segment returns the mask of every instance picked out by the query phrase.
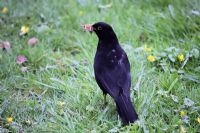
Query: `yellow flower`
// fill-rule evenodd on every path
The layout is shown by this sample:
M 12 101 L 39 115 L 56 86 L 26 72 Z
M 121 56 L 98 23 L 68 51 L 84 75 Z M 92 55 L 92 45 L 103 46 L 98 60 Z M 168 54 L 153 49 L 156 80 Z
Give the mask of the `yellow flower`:
M 181 54 L 179 55 L 178 56 L 178 60 L 181 62 L 185 60 L 184 56 L 185 55 Z
M 149 55 L 147 58 L 148 61 L 153 62 L 155 61 L 155 57 L 153 55 Z
M 24 34 L 28 33 L 29 31 L 29 27 L 25 26 L 22 26 L 21 29 L 21 33 Z
M 185 128 L 181 126 L 180 131 L 180 133 L 185 133 Z
M 150 47 L 149 49 L 145 43 L 143 51 L 144 50 L 146 52 L 151 52 L 152 50 Z
M 181 117 L 185 116 L 186 113 L 183 111 L 181 111 L 180 114 Z
M 61 108 L 64 104 L 65 106 L 65 102 L 59 101 L 57 103 Z
M 13 118 L 12 117 L 8 117 L 7 120 L 8 123 L 12 123 L 13 122 Z
M 83 11 L 79 11 L 79 16 L 83 16 L 84 14 L 84 12 Z
M 197 117 L 197 121 L 200 125 L 200 116 L 198 119 Z
M 2 10 L 2 14 L 3 12 L 4 14 L 8 12 L 8 8 L 6 7 L 5 6 Z

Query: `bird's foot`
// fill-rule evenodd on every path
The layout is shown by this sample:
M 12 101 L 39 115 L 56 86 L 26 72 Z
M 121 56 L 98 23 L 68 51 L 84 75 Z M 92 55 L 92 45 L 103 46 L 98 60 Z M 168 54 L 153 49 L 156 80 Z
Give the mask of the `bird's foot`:
M 103 110 L 107 108 L 108 104 L 108 102 L 104 102 L 101 107 Z
M 106 100 L 106 94 L 104 94 L 104 106 L 105 108 L 108 104 L 108 102 Z
M 104 101 L 104 106 L 107 106 L 108 104 L 108 102 L 106 101 Z

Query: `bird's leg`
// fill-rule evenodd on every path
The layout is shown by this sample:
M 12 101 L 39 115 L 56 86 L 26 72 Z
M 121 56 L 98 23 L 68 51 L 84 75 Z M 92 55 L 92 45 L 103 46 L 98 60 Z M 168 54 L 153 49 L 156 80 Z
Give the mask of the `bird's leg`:
M 105 107 L 108 103 L 106 101 L 106 94 L 105 93 L 103 94 L 104 98 L 104 105 Z

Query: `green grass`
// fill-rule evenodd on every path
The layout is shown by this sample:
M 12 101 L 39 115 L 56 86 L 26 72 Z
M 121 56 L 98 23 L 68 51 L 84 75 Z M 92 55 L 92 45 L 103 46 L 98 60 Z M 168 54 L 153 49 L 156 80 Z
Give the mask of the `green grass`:
M 150 53 L 138 50 L 138 47 L 142 47 L 146 44 L 154 50 L 151 54 L 159 53 L 172 46 L 179 48 L 185 53 L 193 48 L 200 49 L 200 15 L 192 13 L 192 10 L 200 13 L 200 2 L 196 0 L 175 1 L 171 0 L 143 0 L 139 1 L 133 0 L 118 0 L 114 1 L 104 0 L 91 1 L 87 0 L 61 0 L 57 1 L 53 0 L 1 0 L 0 9 L 6 6 L 9 11 L 7 14 L 0 13 L 0 41 L 9 41 L 12 47 L 10 51 L 0 51 L 0 132 L 18 132 L 19 128 L 25 132 L 89 132 L 93 133 L 98 132 L 167 132 L 180 132 L 181 126 L 188 132 L 195 133 L 200 131 L 200 125 L 196 120 L 200 115 L 200 58 L 190 59 L 184 68 L 184 74 L 173 73 L 169 71 L 173 66 L 180 68 L 182 64 L 177 61 L 174 64 L 167 60 L 167 71 L 163 71 L 154 63 L 148 62 L 146 58 Z M 96 51 L 97 37 L 88 33 L 83 32 L 80 26 L 85 23 L 93 23 L 99 21 L 104 21 L 112 25 L 119 39 L 122 46 L 128 54 L 131 65 L 132 84 L 131 91 L 131 96 L 140 119 L 134 124 L 129 126 L 123 127 L 121 121 L 118 117 L 114 103 L 110 97 L 108 99 L 109 103 L 105 108 L 103 105 L 103 96 L 101 91 L 95 81 L 93 71 L 93 59 Z M 24 65 L 29 67 L 28 72 L 23 73 L 20 70 L 21 65 L 16 64 L 15 60 L 17 55 L 25 55 L 29 60 Z M 40 42 L 34 47 L 27 46 L 27 40 L 32 37 L 37 37 Z M 28 25 L 30 30 L 27 36 L 19 36 L 21 26 Z M 186 123 L 180 115 L 180 111 L 184 111 L 190 120 Z M 187 97 L 195 103 L 188 106 L 184 101 Z M 9 116 L 13 117 L 13 123 L 8 124 L 6 120 Z M 100 5 L 106 5 L 111 3 L 111 7 L 101 9 Z M 63 106 L 58 103 L 65 102 Z M 84 63 L 85 59 L 89 63 Z M 79 14 L 82 10 L 83 15 Z

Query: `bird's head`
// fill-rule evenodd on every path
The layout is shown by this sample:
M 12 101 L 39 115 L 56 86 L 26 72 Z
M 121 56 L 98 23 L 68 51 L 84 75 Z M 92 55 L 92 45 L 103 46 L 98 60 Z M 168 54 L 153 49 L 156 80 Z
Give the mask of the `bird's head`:
M 84 31 L 88 30 L 92 33 L 93 32 L 95 32 L 98 37 L 100 41 L 108 41 L 106 42 L 116 41 L 114 42 L 118 41 L 117 37 L 116 37 L 115 33 L 110 25 L 104 22 L 98 22 L 92 25 L 93 24 L 87 24 L 83 25 L 83 29 Z
M 98 35 L 96 36 L 100 35 L 104 35 L 110 33 L 108 32 L 113 32 L 113 31 L 112 27 L 108 24 L 104 22 L 98 22 L 92 25 L 93 31 Z
M 98 22 L 92 25 L 92 31 L 94 31 L 100 40 L 111 39 L 117 38 L 116 37 L 116 36 L 111 26 L 108 24 L 104 22 Z

